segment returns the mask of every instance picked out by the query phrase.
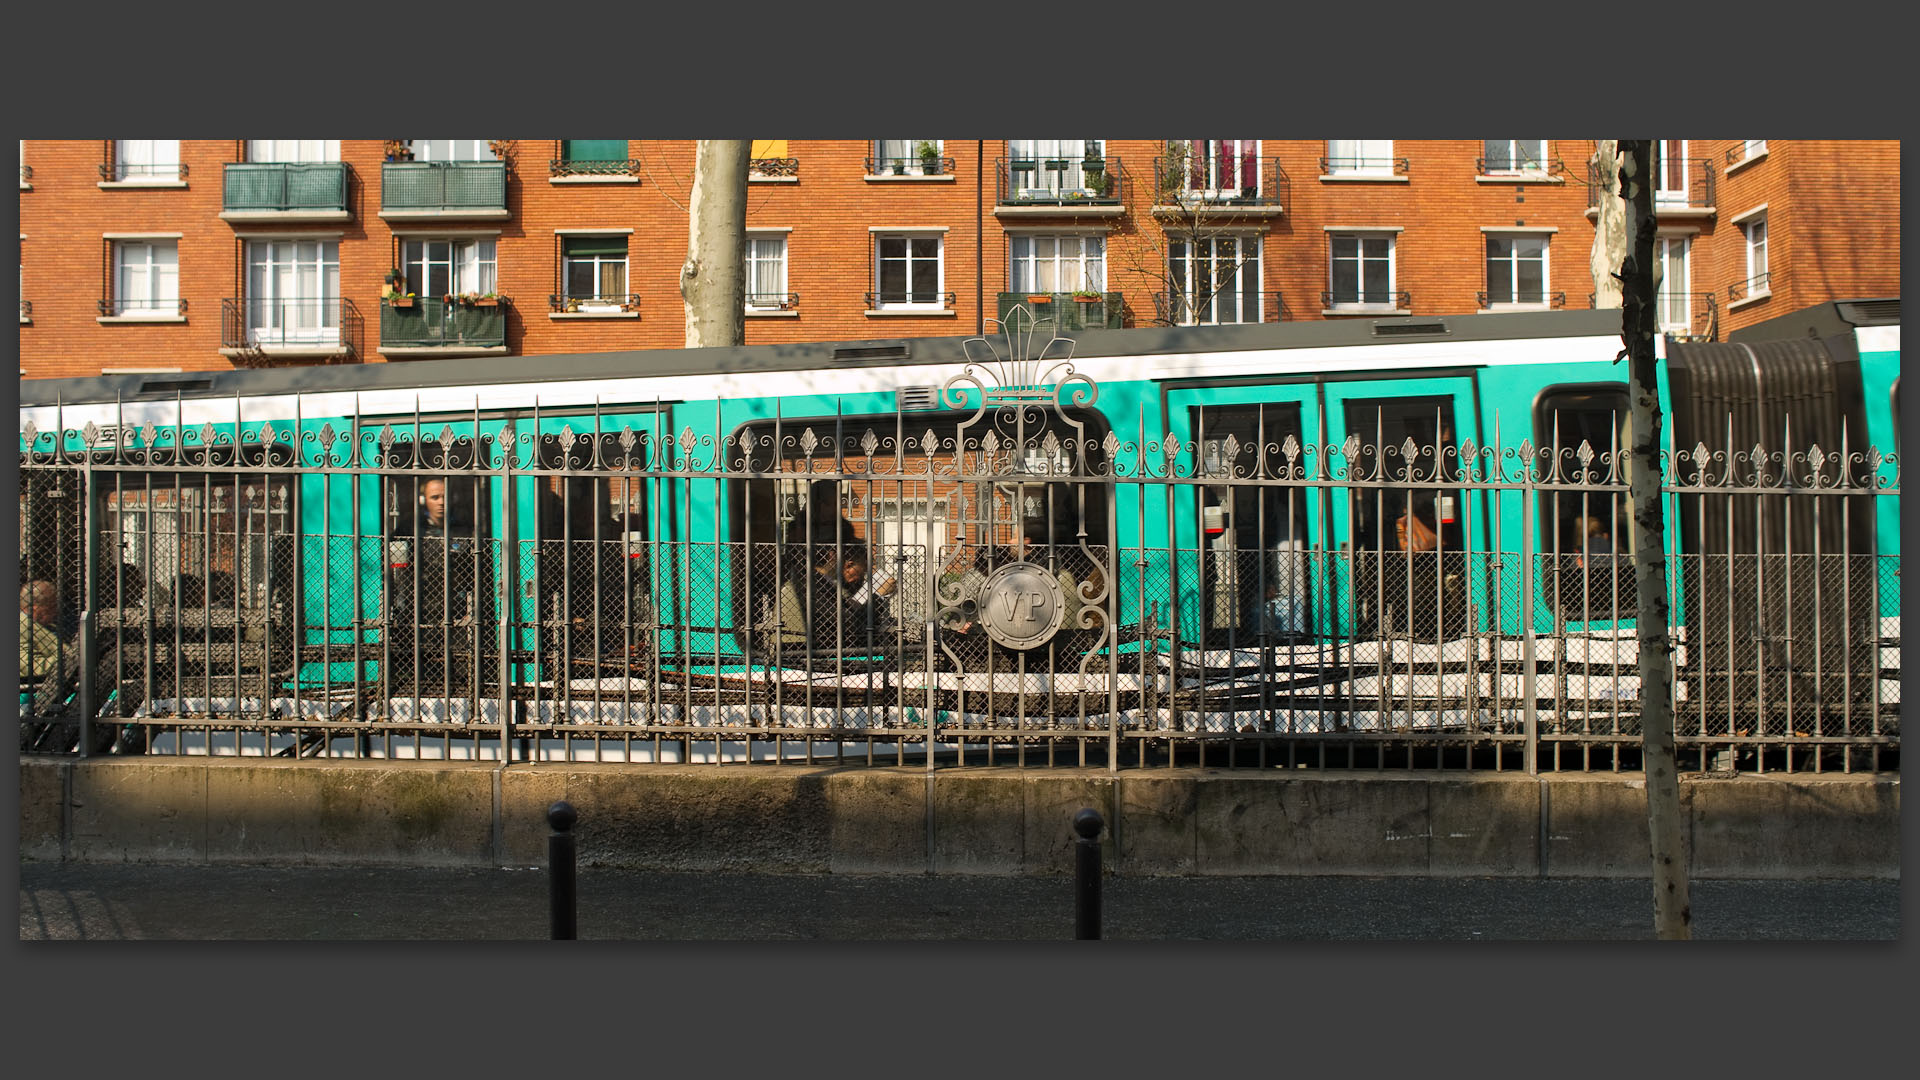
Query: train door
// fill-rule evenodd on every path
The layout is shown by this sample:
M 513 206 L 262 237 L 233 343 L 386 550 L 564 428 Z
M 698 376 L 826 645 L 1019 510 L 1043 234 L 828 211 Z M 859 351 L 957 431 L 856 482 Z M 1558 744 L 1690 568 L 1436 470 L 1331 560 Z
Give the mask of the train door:
M 1325 514 L 1324 489 L 1307 481 L 1320 476 L 1320 456 L 1309 451 L 1323 422 L 1313 386 L 1304 385 L 1181 389 L 1168 393 L 1170 432 L 1194 448 L 1197 485 L 1174 521 L 1174 573 L 1162 604 L 1181 625 L 1180 636 L 1228 648 L 1295 640 L 1324 629 L 1328 582 L 1321 526 Z
M 1483 623 L 1487 600 L 1481 583 L 1487 546 L 1487 507 L 1467 498 L 1461 484 L 1460 446 L 1469 439 L 1482 446 L 1472 378 L 1464 376 L 1336 381 L 1325 385 L 1326 441 L 1341 464 L 1330 463 L 1347 484 L 1336 490 L 1330 506 L 1346 572 L 1339 601 L 1346 625 L 1361 634 L 1407 633 L 1424 640 L 1453 637 Z M 1387 554 L 1433 552 L 1437 568 L 1430 588 L 1423 574 L 1392 572 L 1406 563 L 1386 558 Z

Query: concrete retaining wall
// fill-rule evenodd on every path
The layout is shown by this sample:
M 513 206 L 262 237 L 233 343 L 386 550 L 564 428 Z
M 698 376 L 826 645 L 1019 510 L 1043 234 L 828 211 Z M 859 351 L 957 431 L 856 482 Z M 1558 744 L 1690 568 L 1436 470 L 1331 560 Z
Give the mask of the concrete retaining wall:
M 1645 786 L 1637 774 L 1298 774 L 1191 769 L 1113 774 L 1097 770 L 732 767 L 613 765 L 104 759 L 97 761 L 23 760 L 21 767 L 21 858 L 159 862 L 533 866 L 545 862 L 547 806 L 563 798 L 577 807 L 580 864 L 652 869 L 824 873 L 1069 874 L 1072 868 L 1070 815 L 1090 805 L 1107 817 L 1106 862 L 1114 872 L 1137 875 L 1361 875 L 1647 877 Z M 1899 877 L 1899 777 L 1801 775 L 1682 778 L 1691 873 L 1716 878 Z

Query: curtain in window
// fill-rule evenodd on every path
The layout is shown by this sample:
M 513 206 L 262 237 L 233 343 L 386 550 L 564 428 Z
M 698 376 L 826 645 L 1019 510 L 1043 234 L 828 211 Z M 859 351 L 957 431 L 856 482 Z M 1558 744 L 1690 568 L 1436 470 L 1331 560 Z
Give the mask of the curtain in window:
M 339 140 L 250 140 L 248 146 L 248 161 L 253 162 L 305 163 L 329 163 L 339 161 Z
M 124 242 L 119 245 L 118 306 L 122 312 L 159 312 L 177 309 L 178 293 L 177 246 L 171 241 L 162 243 Z
M 486 140 L 411 140 L 415 161 L 486 161 L 495 160 Z
M 763 305 L 774 305 L 783 300 L 786 292 L 784 268 L 785 237 L 748 237 L 749 276 L 746 291 Z
M 118 179 L 178 178 L 179 151 L 177 140 L 117 140 L 116 145 L 116 171 Z
M 1328 140 L 1329 165 L 1332 171 L 1390 171 L 1392 166 L 1392 140 Z

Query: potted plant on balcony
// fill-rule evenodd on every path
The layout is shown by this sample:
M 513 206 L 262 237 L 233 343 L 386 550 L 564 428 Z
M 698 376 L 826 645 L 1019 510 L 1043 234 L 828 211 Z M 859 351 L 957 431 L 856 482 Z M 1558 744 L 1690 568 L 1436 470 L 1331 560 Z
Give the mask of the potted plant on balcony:
M 500 304 L 501 298 L 495 293 L 490 292 L 477 296 L 472 302 L 474 306 L 485 307 L 494 307 Z
M 941 167 L 940 159 L 937 147 L 930 141 L 923 140 L 918 143 L 917 150 L 921 165 L 923 175 L 938 175 Z
M 409 142 L 405 140 L 386 140 L 384 144 L 384 155 L 387 162 L 398 162 L 411 161 L 413 156 Z
M 1104 294 L 1099 291 L 1085 288 L 1073 291 L 1072 298 L 1079 303 L 1096 303 L 1104 300 Z
M 1026 296 L 1028 302 L 1035 305 L 1050 304 L 1052 299 L 1052 295 L 1044 293 L 1033 293 Z

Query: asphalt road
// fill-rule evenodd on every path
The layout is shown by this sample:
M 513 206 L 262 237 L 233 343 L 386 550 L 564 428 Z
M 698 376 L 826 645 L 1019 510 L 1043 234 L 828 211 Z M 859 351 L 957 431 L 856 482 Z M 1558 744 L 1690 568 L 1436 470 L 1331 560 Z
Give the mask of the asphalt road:
M 543 870 L 228 867 L 22 862 L 19 889 L 21 940 L 237 940 L 242 941 L 545 940 L 549 935 L 548 883 Z M 1102 888 L 1103 938 L 1194 941 L 1616 941 L 1653 939 L 1651 884 L 1632 880 L 1192 877 L 1106 879 Z M 577 880 L 579 939 L 644 941 L 1071 941 L 1075 919 L 1072 880 L 1066 877 L 875 876 L 651 873 L 582 869 Z M 1901 930 L 1899 881 L 1692 881 L 1695 940 L 1898 940 Z

